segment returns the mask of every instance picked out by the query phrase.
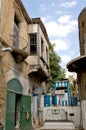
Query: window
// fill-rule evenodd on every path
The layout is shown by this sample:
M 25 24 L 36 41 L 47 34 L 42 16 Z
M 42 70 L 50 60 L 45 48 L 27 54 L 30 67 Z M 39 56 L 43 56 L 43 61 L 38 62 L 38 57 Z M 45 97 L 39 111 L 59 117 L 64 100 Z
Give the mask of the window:
M 46 47 L 46 60 L 48 64 L 48 49 Z
M 84 21 L 82 21 L 82 27 L 84 27 Z
M 37 34 L 30 34 L 30 54 L 37 54 Z
M 44 42 L 42 38 L 41 39 L 41 55 L 43 58 L 44 46 Z
M 14 20 L 14 28 L 13 41 L 13 47 L 14 47 L 18 48 L 19 38 L 19 23 L 17 18 L 16 17 L 15 15 Z

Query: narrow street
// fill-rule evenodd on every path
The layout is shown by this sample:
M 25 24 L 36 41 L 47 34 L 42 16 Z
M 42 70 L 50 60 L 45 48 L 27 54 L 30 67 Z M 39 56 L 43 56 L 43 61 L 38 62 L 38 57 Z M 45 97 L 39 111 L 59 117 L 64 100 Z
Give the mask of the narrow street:
M 43 109 L 44 111 L 43 115 L 45 119 L 44 120 L 42 124 L 43 124 L 43 126 L 35 127 L 34 126 L 34 130 L 37 130 L 35 129 L 40 130 L 69 130 L 67 129 L 72 130 L 79 130 L 80 126 L 80 108 L 79 106 L 73 107 L 69 107 L 65 106 L 67 107 L 50 107 L 46 108 L 46 107 Z
M 69 129 L 46 129 L 40 128 L 36 128 L 32 130 L 71 130 Z M 76 128 L 74 129 L 70 129 L 73 130 L 82 130 L 84 129 Z
M 55 0 L 57 1 L 51 0 L 0 0 L 0 130 L 80 130 L 86 130 L 86 6 L 86 0 Z M 78 54 L 78 56 L 73 57 L 73 54 Z

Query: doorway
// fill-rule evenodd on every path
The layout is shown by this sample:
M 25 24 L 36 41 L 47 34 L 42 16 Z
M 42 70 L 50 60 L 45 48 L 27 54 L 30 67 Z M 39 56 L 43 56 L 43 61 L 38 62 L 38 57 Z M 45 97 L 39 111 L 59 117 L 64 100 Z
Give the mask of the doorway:
M 18 129 L 19 130 L 20 124 L 20 108 L 21 104 L 22 90 L 22 86 L 18 80 L 17 79 L 13 79 L 9 81 L 7 85 L 7 90 L 6 105 L 6 118 L 5 129 L 8 130 L 17 130 Z
M 32 123 L 31 120 L 31 96 L 27 96 L 22 94 L 22 87 L 20 83 L 17 79 L 13 79 L 9 81 L 7 85 L 7 91 L 6 106 L 6 117 L 5 130 L 31 130 Z

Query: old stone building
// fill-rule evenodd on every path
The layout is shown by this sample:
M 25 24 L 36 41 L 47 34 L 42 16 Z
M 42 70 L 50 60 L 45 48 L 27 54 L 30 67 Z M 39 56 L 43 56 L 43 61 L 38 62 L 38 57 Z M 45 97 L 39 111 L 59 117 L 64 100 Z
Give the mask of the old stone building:
M 74 59 L 67 64 L 67 66 L 68 70 L 72 72 L 76 72 L 77 73 L 77 77 L 79 89 L 79 98 L 81 105 L 81 113 L 82 119 L 81 117 L 81 122 L 80 122 L 82 127 L 85 129 L 86 129 L 86 6 L 81 12 L 78 18 L 79 32 L 79 41 L 80 45 L 79 43 L 80 47 L 80 56 Z
M 37 105 L 34 101 L 34 94 L 38 94 L 38 97 L 42 94 L 41 90 L 43 86 L 42 84 L 44 81 L 45 87 L 49 77 L 49 41 L 46 30 L 41 20 L 38 18 L 31 19 L 27 13 L 21 1 L 22 0 L 1 0 L 0 3 L 0 123 L 3 127 L 6 130 L 31 130 L 32 124 L 33 123 L 37 125 L 38 121 L 38 109 L 36 115 L 32 114 L 35 112 L 34 106 Z M 36 98 L 38 100 L 41 98 Z M 31 105 L 32 107 L 34 109 L 31 109 Z
M 32 90 L 33 95 L 32 102 L 33 110 L 33 114 L 32 116 L 35 123 L 36 124 L 37 124 L 39 115 L 38 107 L 40 107 L 40 102 L 41 102 L 40 100 L 42 93 L 43 86 L 42 83 L 45 82 L 45 86 L 49 79 L 49 41 L 47 33 L 45 28 L 40 18 L 34 18 L 33 17 L 31 25 L 30 23 L 29 26 L 28 32 L 29 36 L 30 44 L 29 52 L 30 54 L 26 60 L 29 64 L 29 77 L 30 85 L 32 89 L 31 92 Z M 35 99 L 37 103 L 38 104 L 33 103 Z

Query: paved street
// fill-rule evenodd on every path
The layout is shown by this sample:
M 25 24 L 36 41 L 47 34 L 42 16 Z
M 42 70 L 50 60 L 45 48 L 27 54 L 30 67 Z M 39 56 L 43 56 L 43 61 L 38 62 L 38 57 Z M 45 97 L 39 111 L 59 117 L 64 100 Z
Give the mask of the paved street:
M 47 129 L 42 129 L 42 126 L 41 128 L 39 127 L 37 128 L 32 129 L 35 130 L 45 130 Z M 84 130 L 80 128 L 79 128 L 75 128 L 75 130 Z M 54 130 L 53 128 L 52 130 Z M 66 128 L 66 130 L 67 130 L 67 129 Z

